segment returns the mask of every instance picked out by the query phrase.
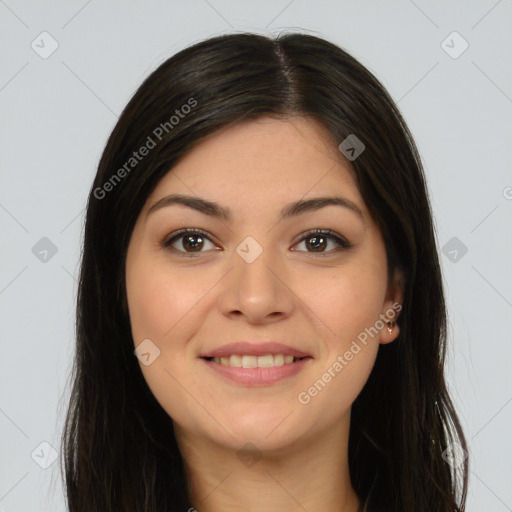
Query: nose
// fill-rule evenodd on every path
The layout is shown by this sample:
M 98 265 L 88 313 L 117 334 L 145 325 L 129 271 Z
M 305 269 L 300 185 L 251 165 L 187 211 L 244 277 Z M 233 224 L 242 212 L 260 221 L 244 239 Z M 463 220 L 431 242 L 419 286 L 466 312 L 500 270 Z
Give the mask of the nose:
M 290 277 L 286 270 L 284 263 L 279 261 L 278 256 L 269 249 L 264 249 L 260 255 L 252 261 L 243 257 L 239 253 L 235 252 L 232 260 L 233 264 L 232 269 L 222 281 L 222 288 L 219 299 L 220 308 L 223 314 L 230 317 L 244 317 L 248 323 L 257 324 L 272 323 L 283 319 L 291 315 L 298 299 L 293 292 Z

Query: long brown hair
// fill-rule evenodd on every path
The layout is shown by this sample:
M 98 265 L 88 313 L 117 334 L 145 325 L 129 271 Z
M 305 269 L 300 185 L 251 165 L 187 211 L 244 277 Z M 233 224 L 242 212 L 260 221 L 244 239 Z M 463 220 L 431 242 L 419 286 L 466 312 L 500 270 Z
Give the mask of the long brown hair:
M 125 289 L 125 256 L 134 224 L 148 196 L 166 173 L 202 139 L 233 123 L 262 116 L 312 116 L 326 126 L 336 146 L 353 133 L 365 144 L 365 151 L 352 162 L 361 195 L 384 236 L 388 260 L 388 276 L 398 267 L 404 272 L 406 286 L 399 322 L 401 335 L 392 343 L 380 346 L 374 369 L 352 408 L 349 447 L 349 465 L 353 486 L 362 500 L 368 498 L 368 511 L 421 512 L 462 512 L 465 508 L 468 473 L 468 459 L 457 468 L 443 455 L 453 442 L 467 450 L 465 438 L 445 384 L 444 367 L 446 344 L 446 314 L 441 273 L 424 173 L 414 141 L 395 103 L 377 79 L 363 66 L 340 47 L 315 36 L 292 33 L 273 38 L 252 34 L 234 34 L 211 38 L 190 47 L 169 58 L 147 77 L 127 105 L 108 139 L 88 199 L 76 314 L 77 343 L 72 376 L 72 390 L 61 444 L 69 512 L 154 512 L 187 510 L 189 503 L 182 459 L 174 436 L 172 420 L 148 389 L 134 353 Z M 131 161 L 134 152 L 147 143 L 150 136 L 155 145 L 142 160 Z

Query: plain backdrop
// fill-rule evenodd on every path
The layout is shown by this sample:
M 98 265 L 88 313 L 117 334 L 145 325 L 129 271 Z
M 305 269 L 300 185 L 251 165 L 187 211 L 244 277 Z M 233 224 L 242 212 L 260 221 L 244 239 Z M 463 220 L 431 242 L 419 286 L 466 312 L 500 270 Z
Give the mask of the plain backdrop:
M 512 316 L 512 65 L 512 0 L 450 1 L 314 1 L 297 0 L 251 1 L 217 0 L 166 1 L 56 1 L 0 0 L 0 212 L 1 254 L 0 277 L 0 512 L 65 511 L 57 453 L 69 391 L 68 379 L 74 348 L 74 308 L 85 203 L 104 144 L 120 113 L 142 80 L 167 58 L 189 44 L 214 35 L 244 30 L 268 34 L 294 30 L 321 36 L 345 48 L 373 72 L 393 96 L 411 128 L 424 162 L 436 227 L 449 312 L 448 381 L 469 441 L 471 464 L 468 512 L 504 512 L 512 510 L 512 389 L 510 320 Z

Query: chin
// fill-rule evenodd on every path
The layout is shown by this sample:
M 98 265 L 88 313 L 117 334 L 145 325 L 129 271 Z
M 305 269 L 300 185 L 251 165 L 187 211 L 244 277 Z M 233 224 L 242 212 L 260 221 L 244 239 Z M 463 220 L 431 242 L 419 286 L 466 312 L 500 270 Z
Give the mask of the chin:
M 296 413 L 283 407 L 279 411 L 269 409 L 265 412 L 262 408 L 237 415 L 226 415 L 223 424 L 231 435 L 220 427 L 216 429 L 217 434 L 221 431 L 221 438 L 217 440 L 223 444 L 227 444 L 234 449 L 238 450 L 249 442 L 261 450 L 276 450 L 281 449 L 294 442 L 304 434 L 304 422 L 297 423 Z

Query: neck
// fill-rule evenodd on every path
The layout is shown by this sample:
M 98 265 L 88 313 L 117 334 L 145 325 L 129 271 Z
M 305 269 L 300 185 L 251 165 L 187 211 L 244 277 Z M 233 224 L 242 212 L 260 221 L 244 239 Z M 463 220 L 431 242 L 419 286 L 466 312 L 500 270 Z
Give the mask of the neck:
M 257 450 L 253 456 L 241 457 L 240 449 L 218 444 L 202 436 L 197 436 L 183 430 L 175 423 L 175 433 L 185 465 L 188 477 L 190 502 L 198 512 L 242 512 L 252 511 L 281 512 L 285 509 L 289 512 L 322 512 L 326 510 L 344 512 L 359 512 L 361 503 L 351 484 L 348 463 L 348 445 L 349 417 L 342 422 L 332 427 L 330 431 L 299 440 L 290 445 L 270 450 Z

